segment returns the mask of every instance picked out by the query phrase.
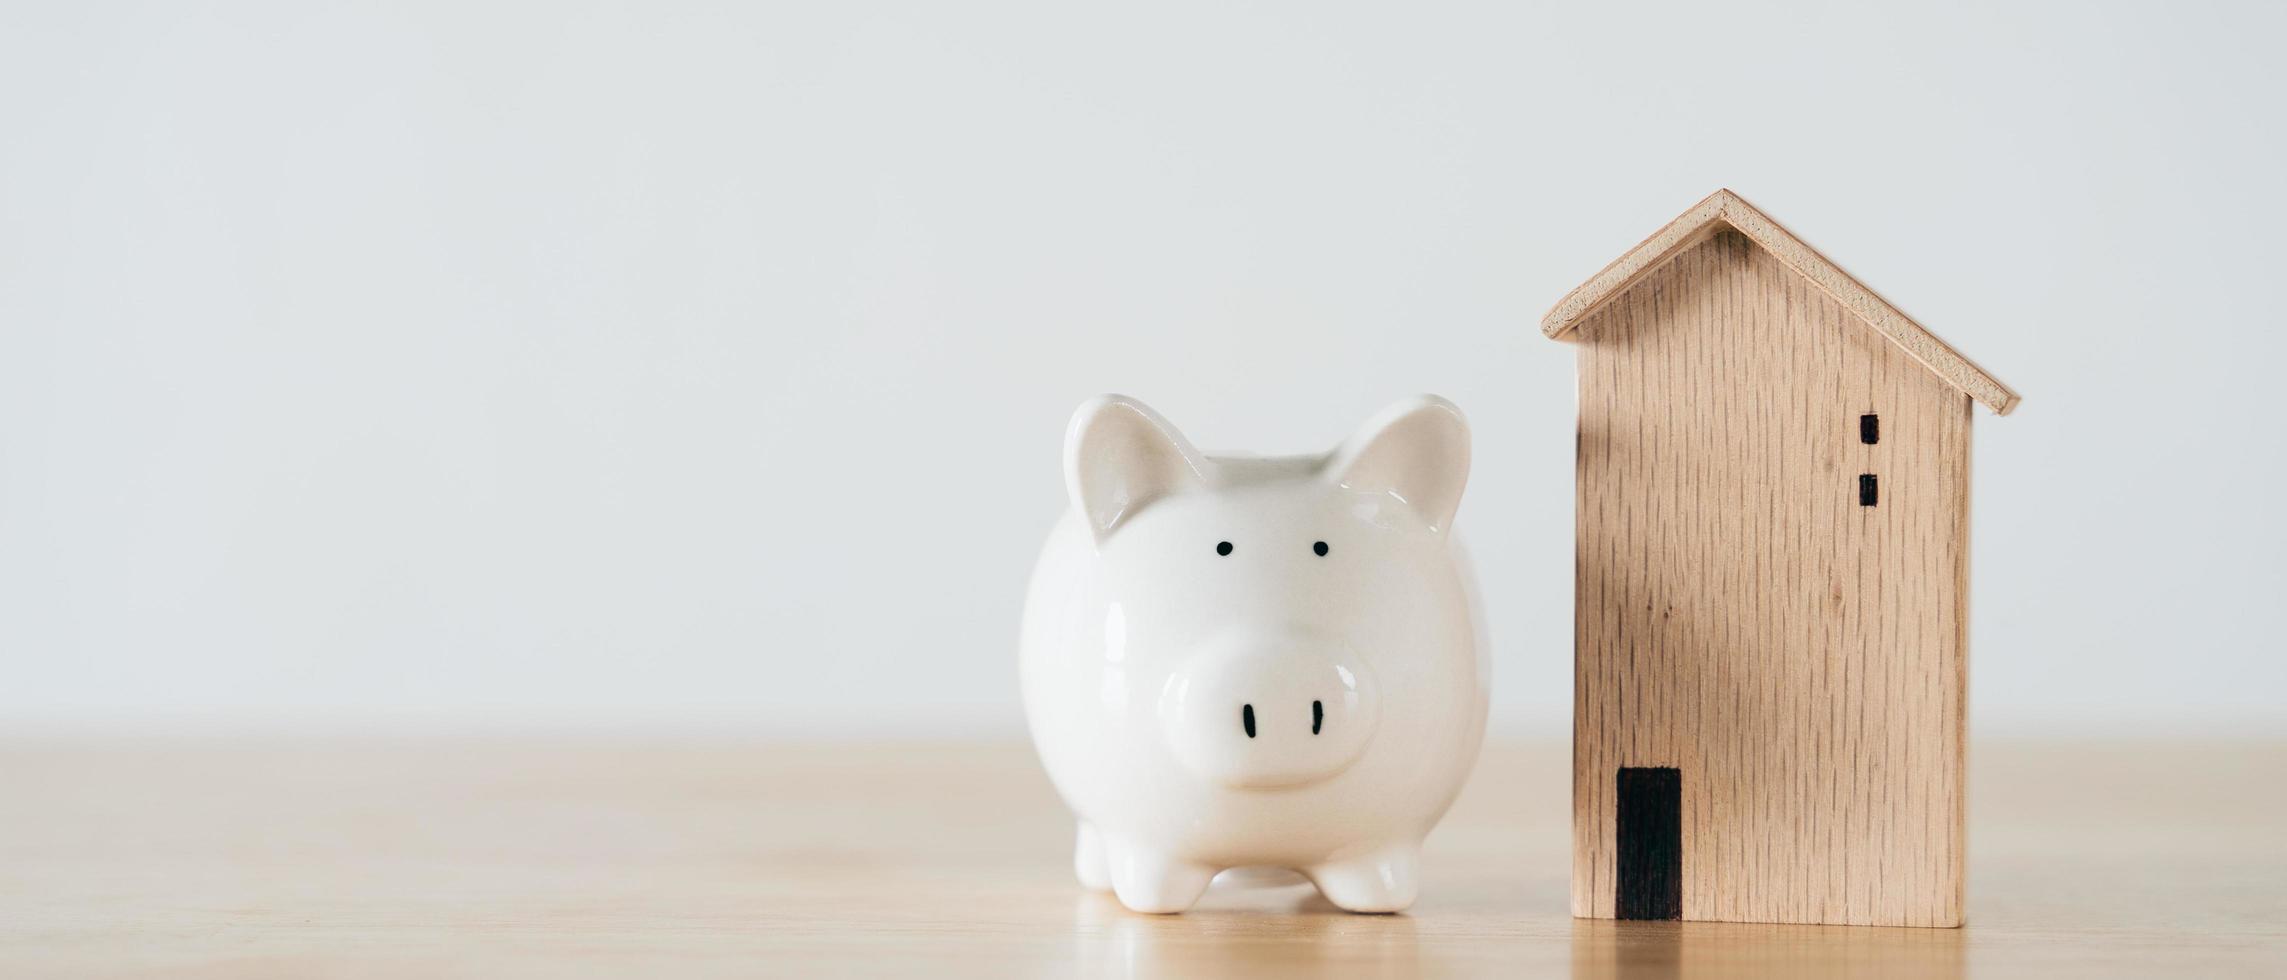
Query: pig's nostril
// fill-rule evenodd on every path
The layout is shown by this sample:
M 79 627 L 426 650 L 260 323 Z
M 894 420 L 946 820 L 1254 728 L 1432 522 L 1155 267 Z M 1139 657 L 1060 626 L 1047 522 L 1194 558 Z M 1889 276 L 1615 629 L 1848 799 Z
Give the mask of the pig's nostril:
M 1323 721 L 1323 703 L 1314 699 L 1312 707 L 1312 735 L 1320 734 Z
M 1255 717 L 1251 704 L 1244 704 L 1242 712 L 1243 726 L 1246 734 L 1250 739 L 1256 737 L 1256 730 Z

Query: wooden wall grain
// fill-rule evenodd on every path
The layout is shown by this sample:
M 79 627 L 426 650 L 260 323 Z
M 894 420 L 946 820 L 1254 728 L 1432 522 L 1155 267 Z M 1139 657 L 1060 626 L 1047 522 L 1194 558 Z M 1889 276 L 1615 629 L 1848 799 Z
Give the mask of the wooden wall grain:
M 1614 913 L 1614 777 L 1620 766 L 1677 766 L 1684 779 L 1684 918 L 1713 920 L 1952 926 L 1961 922 L 1969 400 L 1735 231 L 1722 226 L 1580 325 L 1579 377 L 1574 914 L 1607 918 Z M 1859 505 L 1858 477 L 1878 476 L 1880 503 Z M 1879 414 L 1880 442 L 1860 443 L 1859 417 Z

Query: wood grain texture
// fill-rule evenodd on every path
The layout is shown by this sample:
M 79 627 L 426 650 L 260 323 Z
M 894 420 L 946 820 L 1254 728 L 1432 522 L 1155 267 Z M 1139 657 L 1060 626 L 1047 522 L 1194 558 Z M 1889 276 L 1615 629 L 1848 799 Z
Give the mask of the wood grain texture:
M 1858 321 L 1854 313 L 1739 232 L 1718 227 L 1616 297 L 1579 325 L 1580 423 L 1578 471 L 1574 909 L 1579 916 L 1614 916 L 1614 775 L 1621 767 L 1677 767 L 1684 783 L 1684 919 L 1733 921 L 1948 926 L 1961 922 L 1969 400 Z M 1879 477 L 1879 504 L 1860 504 L 1862 475 Z M 1861 442 L 1860 417 L 1879 415 L 1880 441 Z
M 1072 882 L 1069 819 L 1023 743 L 843 746 L 586 738 L 246 739 L 0 739 L 0 977 L 586 977 L 1300 977 L 2214 977 L 2287 975 L 2287 842 L 2278 834 L 2287 746 L 2274 743 L 1979 743 L 1976 757 L 1971 924 L 1958 930 L 1580 920 L 1566 914 L 1569 750 L 1562 742 L 1491 746 L 1449 818 L 1427 841 L 1423 900 L 1404 916 L 1350 916 L 1298 889 L 1214 890 L 1193 914 L 1133 915 Z
M 1725 189 L 1710 195 L 1562 298 L 1542 320 L 1543 334 L 1555 339 L 1567 335 L 1641 280 L 1720 229 L 1741 233 L 1849 310 L 1859 320 L 1944 381 L 2001 416 L 2010 413 L 2021 400 L 2013 391 L 1737 194 Z

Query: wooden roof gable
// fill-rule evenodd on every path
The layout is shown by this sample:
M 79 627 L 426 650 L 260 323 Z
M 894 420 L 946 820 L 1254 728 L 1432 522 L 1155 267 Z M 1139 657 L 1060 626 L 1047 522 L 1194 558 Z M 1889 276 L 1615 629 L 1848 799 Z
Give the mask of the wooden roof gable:
M 1542 320 L 1543 334 L 1559 340 L 1598 310 L 1670 260 L 1724 226 L 1735 230 L 1835 299 L 1862 321 L 1942 379 L 1999 415 L 2007 415 L 2020 400 L 2014 392 L 1733 192 L 1727 189 L 1716 191 L 1565 296 Z

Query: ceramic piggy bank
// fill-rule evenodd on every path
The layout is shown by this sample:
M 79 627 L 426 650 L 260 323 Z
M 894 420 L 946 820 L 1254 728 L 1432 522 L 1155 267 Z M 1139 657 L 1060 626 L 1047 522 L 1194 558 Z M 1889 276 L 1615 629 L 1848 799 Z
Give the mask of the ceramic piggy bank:
M 1460 790 L 1483 738 L 1487 664 L 1470 578 L 1450 530 L 1469 470 L 1469 430 L 1453 404 L 1427 396 L 1390 406 L 1329 455 L 1284 457 L 1201 454 L 1163 417 L 1136 401 L 1110 395 L 1082 405 L 1068 428 L 1064 462 L 1070 509 L 1048 538 L 1031 582 L 1021 637 L 1021 681 L 1031 731 L 1050 778 L 1079 818 L 1076 870 L 1084 886 L 1111 889 L 1127 908 L 1150 913 L 1186 910 L 1224 869 L 1286 868 L 1308 877 L 1332 904 L 1360 913 L 1403 910 L 1417 895 L 1418 846 Z

